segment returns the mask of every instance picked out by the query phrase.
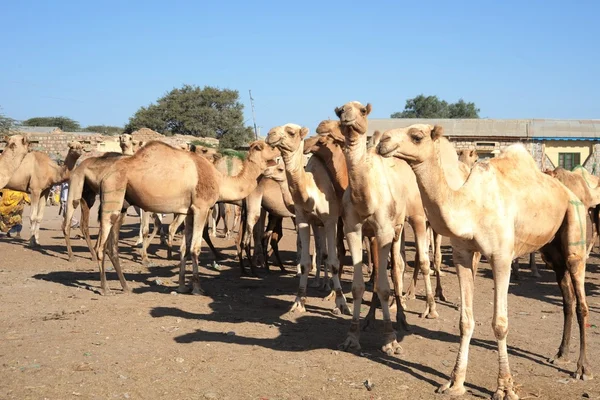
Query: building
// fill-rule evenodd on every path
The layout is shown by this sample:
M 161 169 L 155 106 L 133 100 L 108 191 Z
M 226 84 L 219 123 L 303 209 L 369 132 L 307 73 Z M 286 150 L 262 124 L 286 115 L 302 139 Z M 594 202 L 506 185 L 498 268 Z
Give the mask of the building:
M 455 144 L 457 149 L 474 148 L 478 151 L 480 158 L 487 158 L 495 156 L 504 148 L 514 143 L 522 143 L 531 153 L 540 168 L 551 169 L 560 166 L 570 170 L 577 165 L 582 165 L 593 174 L 600 174 L 600 120 L 559 120 L 537 119 L 504 120 L 488 119 L 393 119 L 369 119 L 369 136 L 378 130 L 384 132 L 390 129 L 401 128 L 420 123 L 443 126 L 446 137 Z

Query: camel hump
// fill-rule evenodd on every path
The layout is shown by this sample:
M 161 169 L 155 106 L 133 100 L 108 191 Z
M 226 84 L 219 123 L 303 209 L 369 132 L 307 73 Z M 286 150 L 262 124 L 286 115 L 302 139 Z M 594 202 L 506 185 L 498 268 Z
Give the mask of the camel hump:
M 522 144 L 518 143 L 509 146 L 503 150 L 495 159 L 491 159 L 492 164 L 496 160 L 508 159 L 513 160 L 518 163 L 520 168 L 525 167 L 530 167 L 537 170 L 538 168 L 532 156 L 526 148 Z

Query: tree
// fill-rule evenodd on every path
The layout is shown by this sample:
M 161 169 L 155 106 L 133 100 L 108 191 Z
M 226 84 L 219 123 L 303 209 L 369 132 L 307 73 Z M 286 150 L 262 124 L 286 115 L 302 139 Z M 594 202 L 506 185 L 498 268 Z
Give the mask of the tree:
M 124 129 L 121 127 L 114 126 L 100 125 L 91 125 L 93 126 L 88 126 L 83 129 L 83 131 L 92 132 L 102 133 L 106 135 L 116 135 L 122 133 Z
M 64 116 L 58 116 L 56 117 L 37 117 L 28 119 L 22 122 L 24 126 L 38 126 L 53 127 L 57 127 L 64 131 L 79 131 L 81 128 L 79 122 Z
M 0 133 L 7 133 L 10 129 L 11 128 L 17 125 L 16 121 L 13 119 L 4 115 L 5 114 L 1 112 L 1 107 L 0 109 Z
M 425 96 L 422 94 L 407 100 L 403 111 L 391 114 L 391 118 L 479 118 L 478 114 L 480 110 L 472 102 L 468 103 L 461 99 L 455 103 L 448 103 L 444 100 L 440 100 L 437 96 Z
M 141 107 L 130 119 L 124 130 L 129 133 L 139 128 L 146 127 L 166 135 L 179 134 L 190 135 L 200 137 L 215 137 L 220 139 L 220 148 L 234 148 L 247 142 L 252 138 L 252 129 L 244 126 L 243 111 L 243 106 L 239 101 L 239 92 L 235 90 L 223 89 L 207 86 L 203 88 L 192 85 L 185 85 L 181 88 L 175 88 L 153 103 L 146 107 Z

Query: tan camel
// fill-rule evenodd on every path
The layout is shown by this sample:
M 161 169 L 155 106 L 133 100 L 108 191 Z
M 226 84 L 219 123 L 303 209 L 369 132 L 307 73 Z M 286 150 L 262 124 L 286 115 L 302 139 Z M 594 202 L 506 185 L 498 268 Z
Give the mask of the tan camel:
M 101 183 L 101 229 L 96 248 L 101 275 L 101 293 L 109 293 L 103 264 L 105 247 L 110 231 L 116 237 L 123 220 L 123 205 L 125 198 L 130 203 L 150 212 L 163 213 L 186 214 L 185 229 L 185 239 L 181 241 L 180 254 L 179 291 L 186 292 L 185 280 L 186 246 L 189 241 L 193 268 L 192 287 L 192 294 L 202 294 L 198 271 L 198 257 L 201 249 L 202 233 L 209 210 L 218 201 L 234 201 L 244 199 L 256 186 L 258 177 L 280 154 L 260 140 L 252 143 L 242 170 L 237 176 L 231 177 L 220 174 L 209 161 L 193 153 L 179 149 L 158 141 L 151 141 L 131 157 L 123 157 L 115 161 L 108 169 Z M 118 250 L 113 239 L 111 251 L 115 254 L 116 263 L 115 268 L 124 291 L 129 291 L 128 287 L 119 265 Z M 156 186 L 164 188 L 158 194 L 155 190 Z
M 220 219 L 223 219 L 225 238 L 229 238 L 233 230 L 239 223 L 241 215 L 239 206 L 229 203 L 219 202 L 209 219 L 209 224 L 212 228 L 211 233 L 212 236 L 216 236 L 217 228 Z M 214 164 L 216 168 L 222 175 L 235 176 L 239 174 L 243 167 L 243 162 L 240 158 L 232 156 L 224 156 L 217 153 L 217 155 L 212 154 Z M 204 157 L 210 157 L 212 152 L 207 153 L 204 150 Z M 231 227 L 228 225 L 230 220 L 233 215 L 233 219 Z
M 6 145 L 0 156 L 0 189 L 4 188 L 8 183 L 13 175 L 18 169 L 23 160 L 29 151 L 29 142 L 26 137 L 19 135 L 14 135 L 12 136 L 5 136 L 4 138 Z
M 30 152 L 25 156 L 17 169 L 12 175 L 5 187 L 12 190 L 27 192 L 31 194 L 31 214 L 30 218 L 31 224 L 30 228 L 31 232 L 31 236 L 29 242 L 32 247 L 39 246 L 39 232 L 40 224 L 43 218 L 47 199 L 50 190 L 53 185 L 59 184 L 69 179 L 71 172 L 75 166 L 76 162 L 83 153 L 84 149 L 82 144 L 76 141 L 68 142 L 68 153 L 64 162 L 64 165 L 60 166 L 55 162 L 45 153 L 37 151 Z
M 288 186 L 283 163 L 278 163 L 277 167 L 269 168 L 261 178 L 256 188 L 245 200 L 242 213 L 242 220 L 238 237 L 239 243 L 237 247 L 238 257 L 242 274 L 247 274 L 242 254 L 244 250 L 247 258 L 251 260 L 250 265 L 253 275 L 257 274 L 255 268 L 265 265 L 267 261 L 266 257 L 263 236 L 265 232 L 265 220 L 267 211 L 271 218 L 278 218 L 282 219 L 286 217 L 294 218 L 294 206 L 292 197 Z M 254 243 L 254 256 L 250 256 L 251 236 Z M 278 261 L 282 267 L 277 248 L 275 250 Z
M 375 153 L 375 149 L 367 150 L 367 117 L 371 111 L 371 105 L 364 106 L 358 102 L 350 102 L 334 110 L 340 121 L 345 141 L 344 151 L 348 168 L 349 186 L 343 197 L 344 227 L 354 267 L 352 290 L 354 302 L 352 323 L 345 342 L 341 345 L 342 349 L 360 349 L 360 309 L 365 286 L 362 274 L 362 229 L 364 225 L 370 226 L 377 240 L 379 265 L 375 288 L 381 304 L 384 323 L 384 343 L 382 350 L 389 354 L 399 353 L 401 348 L 396 339 L 396 334 L 393 328 L 388 301 L 391 293 L 387 275 L 387 261 L 391 250 L 392 270 L 397 308 L 397 322 L 407 328 L 403 306 L 401 301 L 404 264 L 400 251 L 400 237 L 406 218 L 414 229 L 418 258 L 416 264 L 425 277 L 427 307 L 422 315 L 432 319 L 438 317 L 430 280 L 430 267 L 428 247 L 428 234 L 426 220 L 415 177 L 407 163 L 391 159 L 386 159 Z
M 592 237 L 588 244 L 590 244 L 587 250 L 588 258 L 592 247 L 598 237 L 598 229 L 600 229 L 598 225 L 596 208 L 600 203 L 600 187 L 594 187 L 590 186 L 591 181 L 587 180 L 582 174 L 574 171 L 572 172 L 561 167 L 557 167 L 552 171 L 544 171 L 549 175 L 557 179 L 575 194 L 581 201 L 588 212 L 592 226 Z
M 474 327 L 473 310 L 474 273 L 472 263 L 474 252 L 479 251 L 490 261 L 494 279 L 494 311 L 492 325 L 498 344 L 499 370 L 495 399 L 517 399 L 509 366 L 506 339 L 508 331 L 507 297 L 512 260 L 516 257 L 541 249 L 545 261 L 555 269 L 563 296 L 565 319 L 562 342 L 554 362 L 564 362 L 568 356 L 571 325 L 576 299 L 578 320 L 580 327 L 580 352 L 575 378 L 588 379 L 592 377 L 586 353 L 586 326 L 589 313 L 584 290 L 585 262 L 585 210 L 577 197 L 560 183 L 539 171 L 531 155 L 520 145 L 509 146 L 499 157 L 475 165 L 464 185 L 456 190 L 449 186 L 442 169 L 439 154 L 440 139 L 443 131 L 442 127 L 422 124 L 385 132 L 378 147 L 378 152 L 387 157 L 393 156 L 407 161 L 415 172 L 430 221 L 435 230 L 451 238 L 454 261 L 461 291 L 460 324 L 461 343 L 454 369 L 449 381 L 438 390 L 451 395 L 461 395 L 465 393 L 464 383 L 468 360 L 468 349 Z
M 458 151 L 459 161 L 463 162 L 467 167 L 472 168 L 474 164 L 478 161 L 479 157 L 476 149 L 462 149 Z
M 311 157 L 305 169 L 303 152 L 304 140 L 308 133 L 308 129 L 294 124 L 273 127 L 269 132 L 266 140 L 268 144 L 275 146 L 280 149 L 285 165 L 287 180 L 294 203 L 294 209 L 301 246 L 301 275 L 298 292 L 291 311 L 305 312 L 305 307 L 307 283 L 311 265 L 310 254 L 310 226 L 313 228 L 317 258 L 316 265 L 319 274 L 323 254 L 322 247 L 326 247 L 325 289 L 328 285 L 328 269 L 331 268 L 335 296 L 336 312 L 349 313 L 349 311 L 339 278 L 339 262 L 336 247 L 338 219 L 341 214 L 341 206 L 326 168 L 318 158 Z M 314 283 L 320 284 L 318 274 Z

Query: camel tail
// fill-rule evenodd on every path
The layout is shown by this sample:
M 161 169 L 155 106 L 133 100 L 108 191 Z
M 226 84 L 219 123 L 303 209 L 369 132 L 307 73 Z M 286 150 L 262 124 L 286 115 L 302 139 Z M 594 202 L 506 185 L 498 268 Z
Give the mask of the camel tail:
M 102 191 L 100 190 L 98 194 L 99 194 L 100 198 L 100 201 L 98 209 L 97 222 L 100 222 L 101 220 L 103 207 L 102 196 Z

